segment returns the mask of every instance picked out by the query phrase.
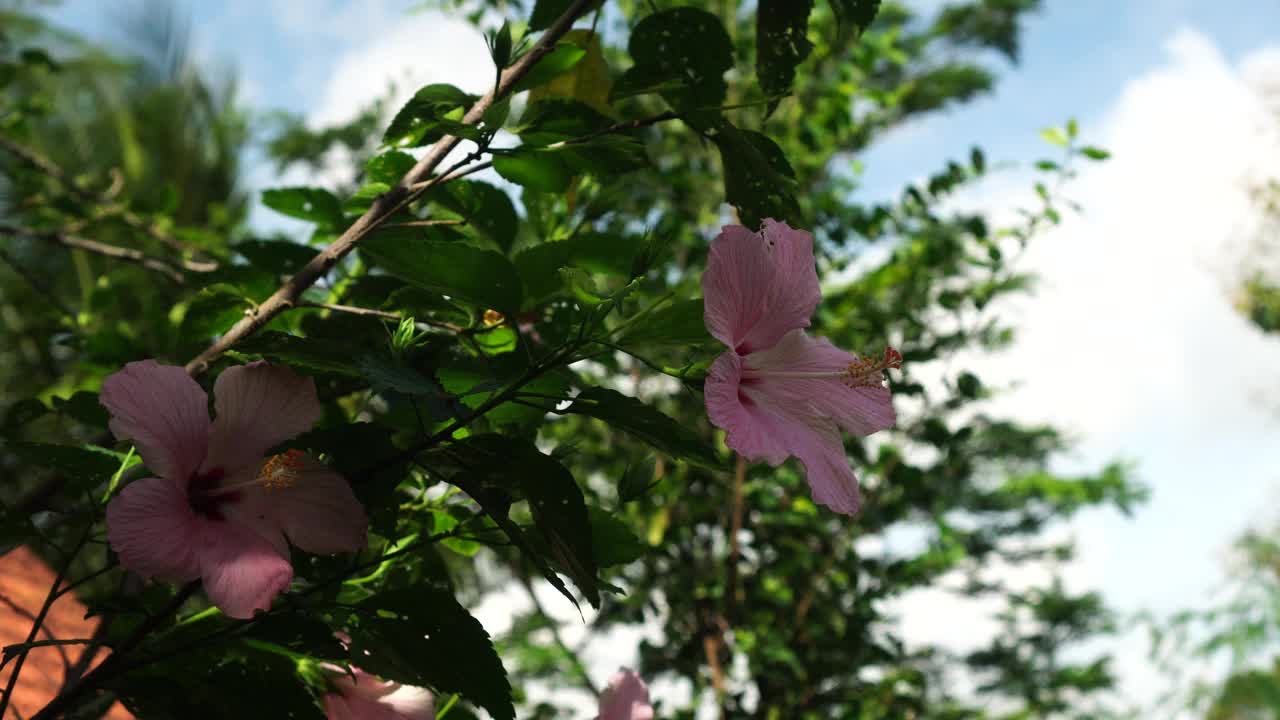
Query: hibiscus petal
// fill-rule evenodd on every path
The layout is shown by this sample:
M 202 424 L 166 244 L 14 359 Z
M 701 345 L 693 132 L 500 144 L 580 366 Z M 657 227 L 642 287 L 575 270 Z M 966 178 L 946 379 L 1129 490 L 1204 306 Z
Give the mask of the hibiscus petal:
M 327 720 L 360 720 L 353 712 L 345 698 L 341 694 L 335 693 L 328 693 L 322 697 L 322 703 Z
M 286 367 L 258 362 L 226 369 L 217 379 L 214 387 L 215 417 L 209 442 L 208 467 L 221 466 L 228 474 L 260 461 L 268 449 L 310 429 L 320 419 L 321 411 L 313 379 L 298 375 Z
M 381 704 L 391 707 L 399 717 L 408 720 L 434 720 L 436 716 L 433 693 L 425 689 L 412 686 L 401 686 L 394 691 L 380 700 Z
M 648 688 L 638 674 L 623 667 L 619 672 L 615 673 L 610 680 L 608 687 L 603 691 L 599 700 L 599 713 L 598 720 L 653 720 L 654 713 L 649 696 Z
M 850 466 L 838 431 L 831 422 L 815 421 L 803 432 L 794 432 L 787 434 L 792 451 L 804 465 L 806 478 L 811 488 L 814 501 L 842 514 L 857 515 L 861 501 L 857 479 Z
M 332 684 L 348 697 L 357 696 L 369 699 L 378 699 L 390 694 L 401 687 L 398 683 L 380 680 L 375 676 L 358 668 L 341 668 L 343 674 L 332 679 Z
M 809 326 L 811 316 L 821 298 L 814 261 L 812 235 L 803 231 L 793 230 L 784 224 L 768 220 L 761 233 L 753 233 L 741 226 L 726 226 L 713 241 L 702 283 L 704 298 L 704 322 L 712 335 L 742 354 L 771 346 L 788 331 Z
M 184 483 L 199 468 L 205 457 L 210 424 L 206 392 L 180 367 L 160 364 L 153 360 L 130 362 L 121 370 L 107 377 L 102 386 L 100 401 L 111 415 L 109 427 L 119 440 L 132 440 L 145 464 L 157 475 L 171 481 Z
M 882 386 L 870 387 L 850 387 L 842 378 L 799 378 L 769 373 L 843 373 L 857 357 L 835 347 L 825 338 L 810 337 L 802 330 L 794 330 L 784 335 L 774 347 L 748 355 L 743 362 L 743 369 L 760 376 L 758 382 L 752 386 L 753 394 L 759 393 L 787 414 L 806 417 L 812 415 L 833 419 L 848 432 L 864 436 L 894 426 L 896 418 L 888 389 Z
M 781 441 L 778 432 L 778 420 L 749 396 L 749 390 L 741 385 L 742 360 L 736 353 L 730 351 L 723 354 L 713 362 L 704 383 L 704 397 L 709 417 L 712 423 L 726 431 L 726 445 L 752 461 L 764 460 L 775 466 L 781 464 L 791 453 Z
M 202 528 L 202 542 L 198 550 L 204 587 L 211 601 L 228 616 L 241 619 L 251 618 L 255 610 L 269 609 L 274 598 L 288 586 L 293 574 L 290 563 L 272 544 L 248 527 L 232 522 L 205 521 Z
M 270 516 L 295 546 L 312 553 L 329 553 L 354 551 L 366 547 L 368 522 L 363 507 L 344 478 L 311 456 L 301 455 L 296 458 L 299 476 L 295 484 L 289 487 L 266 491 L 263 495 Z
M 177 582 L 187 581 L 200 576 L 200 568 L 194 548 L 199 538 L 197 519 L 188 504 L 186 495 L 177 484 L 163 478 L 146 478 L 130 483 L 108 504 L 106 515 L 109 542 L 124 567 L 144 577 Z
M 719 235 L 712 241 L 706 269 L 701 280 L 704 297 L 704 321 L 709 333 L 731 348 L 736 348 L 759 320 L 764 310 L 765 290 L 772 283 L 774 271 L 767 246 L 758 235 L 739 225 L 724 226 Z
M 350 715 L 346 716 L 338 715 L 339 718 L 348 717 L 352 720 L 401 720 L 401 717 L 394 708 L 381 702 L 362 697 L 348 695 L 343 697 L 343 704 Z
M 785 334 L 796 329 L 809 327 L 810 319 L 822 298 L 815 266 L 812 235 L 806 231 L 792 229 L 787 224 L 767 219 L 759 235 L 765 245 L 770 249 L 773 278 L 765 293 L 764 308 L 761 317 L 739 344 L 742 353 L 771 347 Z

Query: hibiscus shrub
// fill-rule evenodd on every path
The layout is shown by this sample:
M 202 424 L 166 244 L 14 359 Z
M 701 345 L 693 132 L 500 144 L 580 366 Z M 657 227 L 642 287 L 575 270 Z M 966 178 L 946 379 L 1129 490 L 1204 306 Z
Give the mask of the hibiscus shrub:
M 90 638 L 47 638 L 38 606 L 25 641 L 4 648 L 13 678 L 0 701 L 2 716 L 28 656 L 52 640 L 75 650 L 56 694 L 34 718 L 102 714 L 115 698 L 138 717 L 391 718 L 562 716 L 593 706 L 602 720 L 691 717 L 700 704 L 726 717 L 981 717 L 989 704 L 1023 715 L 1097 714 L 1111 681 L 1106 658 L 1084 658 L 1071 644 L 1109 630 L 1109 615 L 1094 594 L 1072 595 L 1059 584 L 1015 589 L 987 570 L 1069 557 L 1071 547 L 1044 537 L 1048 524 L 1094 504 L 1127 508 L 1142 496 L 1119 466 L 1072 479 L 1045 470 L 1059 434 L 989 415 L 983 379 L 942 362 L 1005 346 L 1013 336 L 990 310 L 1028 282 L 1007 260 L 1065 210 L 1053 191 L 1083 156 L 1073 124 L 1056 133 L 1062 157 L 1038 163 L 1037 205 L 1004 230 L 940 204 L 988 171 L 980 150 L 882 204 L 861 202 L 847 160 L 889 129 L 990 88 L 989 50 L 1016 60 L 1019 23 L 1035 0 L 976 0 L 928 16 L 879 0 L 729 2 L 715 8 L 624 0 L 538 0 L 521 16 L 507 3 L 461 2 L 483 21 L 511 15 L 488 34 L 496 81 L 481 97 L 443 83 L 425 86 L 391 114 L 373 106 L 348 125 L 319 129 L 277 118 L 266 152 L 282 166 L 326 168 L 335 185 L 265 190 L 263 205 L 308 227 L 296 237 L 259 237 L 235 178 L 250 126 L 234 98 L 190 66 L 160 72 L 147 55 L 109 63 L 29 15 L 0 14 L 0 156 L 3 319 L 14 332 L 0 363 L 4 467 L 13 479 L 0 494 L 0 543 L 35 547 L 60 575 L 44 606 L 74 590 L 99 624 Z M 899 640 L 887 600 L 955 579 L 1008 607 L 1006 632 L 963 657 Z M 587 665 L 591 641 L 617 647 L 620 626 L 643 627 L 638 671 Z M 498 640 L 471 613 L 487 598 L 509 609 Z M 583 647 L 564 641 L 552 600 L 589 631 Z M 893 530 L 920 533 L 919 548 L 874 549 Z M 988 696 L 964 695 L 961 672 Z

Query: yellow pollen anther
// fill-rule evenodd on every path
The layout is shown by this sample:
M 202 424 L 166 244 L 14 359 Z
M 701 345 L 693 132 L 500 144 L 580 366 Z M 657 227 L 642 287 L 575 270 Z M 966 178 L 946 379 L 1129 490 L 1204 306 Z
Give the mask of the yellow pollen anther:
M 874 362 L 867 357 L 857 358 L 847 366 L 844 376 L 844 381 L 850 388 L 876 388 L 883 387 L 883 371 L 890 368 L 901 368 L 902 362 L 902 355 L 895 349 L 891 347 L 885 349 L 883 358 Z
M 264 463 L 257 477 L 257 481 L 266 489 L 270 491 L 293 487 L 301 477 L 303 452 L 295 449 L 291 449 L 283 453 L 272 456 Z

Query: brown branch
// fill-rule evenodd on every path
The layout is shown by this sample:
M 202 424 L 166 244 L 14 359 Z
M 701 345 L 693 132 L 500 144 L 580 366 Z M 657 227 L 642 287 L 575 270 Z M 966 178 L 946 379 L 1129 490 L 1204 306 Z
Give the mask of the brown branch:
M 586 143 L 595 138 L 614 133 L 646 127 L 662 122 L 679 118 L 678 114 L 672 111 L 668 111 L 650 117 L 617 123 L 577 138 L 568 139 L 547 145 L 545 149 L 556 149 L 572 145 Z
M 357 243 L 425 190 L 454 176 L 442 175 L 434 183 L 428 179 L 443 160 L 462 140 L 456 136 L 446 136 L 437 142 L 392 189 L 376 198 L 369 209 L 348 228 L 339 238 L 319 253 L 272 295 L 257 306 L 256 311 L 243 317 L 216 341 L 186 365 L 187 371 L 194 375 L 203 372 L 213 360 L 240 341 L 256 332 L 276 316 L 298 302 L 302 294 L 356 247 Z M 575 0 L 528 52 L 502 73 L 496 87 L 472 105 L 461 121 L 468 126 L 477 124 L 492 105 L 511 93 L 513 88 L 554 46 L 591 4 L 593 0 Z
M 724 599 L 727 617 L 733 617 L 737 603 L 738 581 L 739 572 L 738 566 L 741 556 L 739 537 L 742 527 L 745 507 L 744 500 L 744 490 L 746 463 L 742 456 L 738 454 L 735 465 L 729 541 L 730 550 L 726 562 L 726 590 Z
M 52 179 L 81 200 L 97 205 L 111 203 L 122 189 L 123 177 L 119 170 L 113 168 L 111 172 L 111 185 L 101 194 L 95 193 L 80 186 L 60 166 L 31 149 L 4 136 L 0 136 L 0 147 L 31 167 Z M 161 231 L 155 226 L 123 207 L 118 205 L 109 209 L 102 217 L 118 217 L 126 226 L 178 251 L 187 251 L 195 249 L 188 244 Z M 219 265 L 215 262 L 187 261 L 193 265 L 200 266 L 187 268 L 198 272 L 215 270 Z
M 2 697 L 0 697 L 0 718 L 2 718 L 11 702 L 19 676 L 27 659 L 31 645 L 36 639 L 50 610 L 60 595 L 58 591 L 73 561 L 90 537 L 92 528 L 92 522 L 84 531 L 72 552 L 67 556 L 55 577 L 40 609 L 33 620 L 30 630 L 25 641 L 26 647 L 19 651 Z
M 442 219 L 440 220 L 422 220 L 392 223 L 384 223 L 381 227 L 386 228 L 426 227 L 436 226 L 450 226 L 463 225 L 467 224 L 467 220 L 459 219 L 452 219 L 446 220 Z
M 144 268 L 162 274 L 176 284 L 183 284 L 186 278 L 181 270 L 164 260 L 147 254 L 139 250 L 104 243 L 74 235 L 56 231 L 43 231 L 6 224 L 0 224 L 0 232 L 59 244 L 70 248 L 79 249 L 110 258 L 139 265 Z M 187 263 L 183 263 L 183 268 L 199 272 Z M 203 263 L 191 263 L 196 267 L 203 267 Z
M 398 321 L 404 320 L 404 316 L 394 312 L 354 306 L 330 303 L 304 301 L 297 304 L 297 308 L 307 308 L 327 310 L 334 312 L 381 318 Z M 414 320 L 421 330 L 425 327 L 436 327 L 459 333 L 465 332 L 469 329 L 452 323 L 430 320 Z
M 30 720 L 52 720 L 64 714 L 81 694 L 96 687 L 103 679 L 111 677 L 119 671 L 124 656 L 138 645 L 154 630 L 180 609 L 183 604 L 192 596 L 200 585 L 199 581 L 193 581 L 183 586 L 176 595 L 161 611 L 148 617 L 128 636 L 113 648 L 113 652 L 95 669 L 87 674 L 80 680 L 55 697 L 42 709 L 33 716 Z

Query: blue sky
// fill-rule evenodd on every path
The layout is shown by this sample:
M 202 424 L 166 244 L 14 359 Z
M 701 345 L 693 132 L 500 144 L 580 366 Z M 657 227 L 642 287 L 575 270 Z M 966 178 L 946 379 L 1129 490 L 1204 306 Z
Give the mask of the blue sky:
M 1257 89 L 1262 80 L 1280 84 L 1280 3 L 1258 0 L 1049 0 L 1024 37 L 1022 63 L 1014 69 L 993 58 L 1003 74 L 996 92 L 974 103 L 897 130 L 865 155 L 864 193 L 881 198 L 980 144 L 990 160 L 1028 162 L 1052 151 L 1038 139 L 1038 129 L 1078 117 L 1084 141 L 1111 149 L 1112 161 L 1085 169 L 1069 193 L 1087 209 L 1035 244 L 1024 262 L 1043 277 L 1037 294 L 1004 308 L 1020 327 L 1020 343 L 999 357 L 961 357 L 938 373 L 968 368 L 1017 386 L 993 404 L 1025 420 L 1054 422 L 1079 440 L 1075 450 L 1056 461 L 1065 470 L 1095 469 L 1113 459 L 1130 459 L 1154 498 L 1130 520 L 1109 512 L 1093 513 L 1057 529 L 1080 541 L 1080 557 L 1067 574 L 1077 588 L 1099 588 L 1126 613 L 1146 608 L 1164 611 L 1205 602 L 1221 584 L 1229 540 L 1246 525 L 1278 522 L 1280 466 L 1280 342 L 1252 330 L 1231 308 L 1232 280 L 1238 277 L 1255 219 L 1245 191 L 1251 178 L 1280 175 L 1280 128 Z M 255 106 L 291 109 L 318 121 L 338 121 L 386 88 L 387 69 L 413 66 L 414 82 L 444 81 L 481 90 L 490 77 L 481 40 L 465 27 L 430 14 L 403 15 L 415 3 L 390 0 L 231 0 L 187 5 L 199 56 L 238 67 Z M 957 622 L 954 602 L 931 593 L 905 599 L 900 609 L 907 638 L 947 640 L 962 647 L 994 629 L 979 621 Z M 957 201 L 1005 217 L 1028 197 L 1026 176 L 1008 172 Z M 1115 645 L 1129 696 L 1144 697 L 1156 686 L 1139 637 L 1127 636 Z M 96 37 L 110 37 L 111 17 L 124 3 L 80 1 L 58 10 L 57 18 Z M 628 643 L 612 642 L 593 656 L 599 681 L 630 657 Z M 481 616 L 497 632 L 510 606 L 498 606 Z M 270 176 L 259 172 L 250 181 L 265 184 Z

